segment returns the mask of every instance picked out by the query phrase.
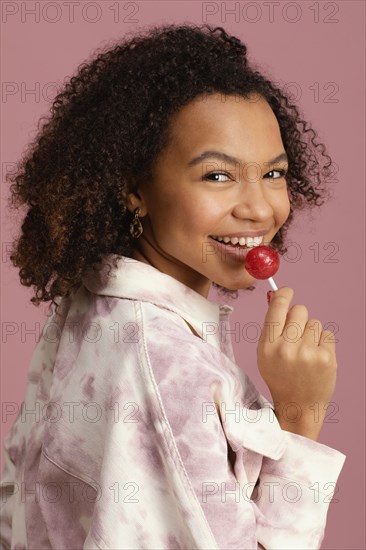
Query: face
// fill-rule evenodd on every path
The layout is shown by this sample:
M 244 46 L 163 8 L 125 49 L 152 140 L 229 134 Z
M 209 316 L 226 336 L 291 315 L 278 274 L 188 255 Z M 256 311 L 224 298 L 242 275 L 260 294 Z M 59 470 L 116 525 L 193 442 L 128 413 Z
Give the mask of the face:
M 131 213 L 137 206 L 141 207 L 140 220 L 144 231 L 135 242 L 134 258 L 152 265 L 207 297 L 212 281 L 229 289 L 242 289 L 255 284 L 256 280 L 244 268 L 245 248 L 238 243 L 235 248 L 217 242 L 211 237 L 243 235 L 263 237 L 263 244 L 268 244 L 289 216 L 290 206 L 286 180 L 281 171 L 288 168 L 286 160 L 272 161 L 285 153 L 277 120 L 269 105 L 262 97 L 254 96 L 250 99 L 214 94 L 204 98 L 200 96 L 179 111 L 171 120 L 171 141 L 155 161 L 152 181 L 145 182 L 135 192 L 129 194 L 127 204 Z

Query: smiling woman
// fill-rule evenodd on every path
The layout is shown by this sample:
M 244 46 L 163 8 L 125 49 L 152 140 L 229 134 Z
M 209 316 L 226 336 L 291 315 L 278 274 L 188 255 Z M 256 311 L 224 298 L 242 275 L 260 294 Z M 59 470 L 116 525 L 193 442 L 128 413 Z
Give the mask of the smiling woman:
M 273 247 L 285 253 L 284 238 L 295 210 L 321 204 L 328 194 L 325 182 L 332 169 L 331 159 L 308 122 L 302 119 L 297 108 L 284 93 L 262 74 L 249 65 L 246 46 L 235 37 L 229 37 L 222 28 L 190 25 L 168 25 L 134 33 L 81 66 L 79 71 L 56 97 L 51 108 L 52 115 L 33 142 L 14 174 L 6 176 L 13 183 L 10 204 L 15 208 L 25 204 L 28 208 L 20 238 L 14 245 L 11 261 L 20 269 L 21 284 L 36 288 L 35 304 L 68 294 L 79 286 L 86 267 L 99 264 L 106 254 L 133 256 L 136 243 L 128 230 L 133 217 L 125 196 L 141 185 L 153 196 L 154 184 L 170 188 L 170 195 L 175 192 L 204 194 L 211 205 L 214 226 L 207 228 L 208 234 L 223 234 L 265 229 Z M 265 173 L 279 166 L 271 165 L 271 159 L 286 152 L 288 163 L 287 182 L 291 213 L 280 227 L 270 220 L 264 194 L 282 186 L 278 193 L 283 196 L 285 180 Z M 213 285 L 234 297 L 243 280 L 232 268 L 233 280 L 212 277 Z M 218 203 L 225 197 L 221 211 L 240 195 L 244 198 L 236 205 L 233 219 L 218 220 Z M 152 218 L 161 225 L 168 214 L 166 209 L 157 213 L 143 207 L 145 236 Z M 267 209 L 258 219 L 252 219 L 242 212 L 254 207 L 245 201 L 255 192 L 260 201 L 257 208 Z M 224 162 L 229 179 L 238 180 L 236 184 L 215 182 L 212 167 L 218 172 Z M 162 181 L 153 181 L 163 169 L 164 160 L 170 163 Z M 197 276 L 203 289 L 208 290 L 199 269 Z M 208 154 L 215 163 L 208 166 Z M 163 262 L 176 263 L 174 257 Z M 192 208 L 197 206 L 191 196 Z M 210 151 L 217 150 L 215 158 Z M 192 278 L 186 273 L 187 282 Z
M 297 210 L 321 204 L 327 195 L 325 183 L 332 163 L 315 133 L 280 89 L 247 62 L 247 46 L 220 27 L 166 24 L 126 38 L 83 65 L 52 103 L 51 116 L 11 177 L 11 206 L 28 208 L 10 258 L 19 270 L 21 284 L 35 287 L 34 304 L 51 301 L 52 310 L 32 356 L 24 403 L 4 443 L 5 463 L 1 487 L 1 548 L 144 549 L 316 549 L 323 539 L 329 503 L 345 458 L 344 454 L 317 441 L 324 417 L 313 419 L 313 401 L 325 412 L 335 387 L 336 360 L 334 344 L 317 319 L 310 322 L 304 305 L 289 307 L 294 292 L 289 287 L 280 288 L 271 299 L 257 350 L 258 368 L 269 389 L 274 405 L 267 402 L 235 360 L 227 326 L 233 307 L 208 300 L 211 284 L 227 295 L 254 288 L 255 279 L 244 269 L 243 256 L 250 247 L 269 243 L 281 253 L 285 251 L 285 235 Z M 286 339 L 287 329 L 295 323 L 301 333 L 296 342 Z M 299 415 L 286 414 L 295 404 Z M 317 486 L 325 499 L 313 492 Z
M 260 237 L 262 242 L 270 242 L 283 226 L 290 214 L 290 204 L 284 171 L 278 172 L 282 163 L 287 159 L 278 122 L 268 103 L 262 98 L 250 96 L 239 101 L 236 96 L 228 95 L 223 103 L 221 94 L 212 94 L 206 98 L 199 96 L 182 108 L 171 120 L 169 130 L 169 143 L 156 159 L 152 171 L 152 181 L 144 180 L 135 192 L 129 194 L 127 204 L 132 211 L 137 207 L 141 207 L 143 233 L 137 241 L 132 257 L 147 263 L 172 276 L 206 297 L 213 282 L 227 289 L 244 289 L 255 281 L 243 267 L 243 254 L 226 254 L 222 249 L 225 245 L 212 244 L 212 235 L 230 238 L 233 245 L 242 246 L 248 244 L 238 239 Z M 226 178 L 220 181 L 209 178 L 221 174 Z

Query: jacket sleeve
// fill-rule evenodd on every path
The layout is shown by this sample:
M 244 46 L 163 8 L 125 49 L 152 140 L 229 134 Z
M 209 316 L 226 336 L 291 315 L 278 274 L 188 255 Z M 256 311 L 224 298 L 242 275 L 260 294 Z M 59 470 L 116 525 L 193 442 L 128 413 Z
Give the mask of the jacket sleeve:
M 254 488 L 251 495 L 251 499 L 256 518 L 256 536 L 260 547 L 272 550 L 319 549 L 323 540 L 329 505 L 332 501 L 337 501 L 336 495 L 337 491 L 336 483 L 346 458 L 344 454 L 317 441 L 281 429 L 271 404 L 260 393 L 255 399 L 249 399 L 249 404 L 244 400 L 244 387 L 240 402 L 241 422 L 236 424 L 232 418 L 224 418 L 224 428 L 229 442 L 236 452 L 235 471 L 238 479 L 243 483 L 251 483 Z M 240 378 L 248 385 L 252 384 L 245 374 L 241 373 Z
M 26 469 L 25 461 L 29 454 L 28 443 L 37 427 L 43 423 L 38 418 L 39 407 L 45 403 L 37 398 L 38 392 L 46 393 L 52 375 L 50 371 L 55 356 L 58 343 L 58 339 L 52 336 L 51 340 L 40 338 L 33 351 L 27 373 L 27 380 L 24 398 L 21 403 L 19 409 L 8 433 L 4 438 L 2 450 L 4 461 L 0 484 L 0 550 L 25 547 L 27 539 L 26 522 L 27 515 L 25 509 L 27 505 L 26 495 L 28 487 L 24 480 L 24 473 Z M 42 334 L 47 334 L 47 330 L 51 324 L 55 322 L 53 305 L 52 304 L 48 318 L 43 325 Z M 45 369 L 47 363 L 50 369 Z M 23 406 L 25 410 L 23 415 Z
M 24 453 L 25 449 L 22 431 L 21 415 L 19 411 L 18 415 L 9 432 L 4 439 L 3 448 L 4 465 L 0 483 L 0 550 L 7 550 L 17 546 L 21 547 L 25 538 L 24 524 L 22 515 L 23 507 L 19 512 L 19 504 L 22 498 L 22 489 L 19 477 L 19 470 L 17 466 L 21 457 Z M 14 513 L 17 507 L 17 513 Z
M 264 548 L 281 550 L 308 549 L 319 549 L 324 537 L 328 508 L 333 496 L 336 492 L 336 483 L 345 459 L 345 455 L 325 445 L 302 436 L 284 431 L 286 442 L 286 447 L 282 456 L 276 460 L 264 456 L 254 498 L 257 521 L 257 538 Z M 337 502 L 336 496 L 333 501 Z
M 318 549 L 323 538 L 328 507 L 345 458 L 342 453 L 315 441 L 282 430 L 271 408 L 246 375 L 223 354 L 214 353 L 211 347 L 196 349 L 188 345 L 174 348 L 174 356 L 169 352 L 159 355 L 152 350 L 154 358 L 159 356 L 159 365 L 152 364 L 165 412 L 186 472 L 219 548 L 225 549 L 262 548 L 270 550 Z
M 12 519 L 14 498 L 13 497 L 15 489 L 15 466 L 10 457 L 10 454 L 5 444 L 4 446 L 3 452 L 4 458 L 4 466 L 0 486 L 0 550 L 7 550 L 11 548 Z

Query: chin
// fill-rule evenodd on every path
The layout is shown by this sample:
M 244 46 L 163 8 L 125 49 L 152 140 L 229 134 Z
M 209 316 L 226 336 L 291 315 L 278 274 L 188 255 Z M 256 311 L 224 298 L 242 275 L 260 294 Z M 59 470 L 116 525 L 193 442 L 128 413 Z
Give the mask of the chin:
M 230 284 L 224 284 L 220 282 L 216 281 L 214 281 L 216 284 L 221 286 L 227 290 L 234 291 L 239 290 L 243 290 L 249 288 L 255 288 L 255 285 L 257 281 L 256 279 L 252 278 L 252 279 L 253 280 L 247 281 L 243 284 L 244 283 Z

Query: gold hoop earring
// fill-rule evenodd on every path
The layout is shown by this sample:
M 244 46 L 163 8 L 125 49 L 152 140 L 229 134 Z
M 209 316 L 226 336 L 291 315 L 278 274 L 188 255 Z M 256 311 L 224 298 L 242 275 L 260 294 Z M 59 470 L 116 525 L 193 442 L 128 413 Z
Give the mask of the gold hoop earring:
M 130 226 L 130 234 L 131 234 L 133 238 L 139 238 L 143 231 L 143 228 L 139 218 L 139 214 L 141 213 L 141 209 L 142 208 L 138 207 L 134 209 L 134 218 L 131 223 Z

